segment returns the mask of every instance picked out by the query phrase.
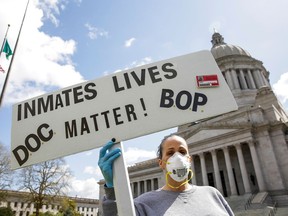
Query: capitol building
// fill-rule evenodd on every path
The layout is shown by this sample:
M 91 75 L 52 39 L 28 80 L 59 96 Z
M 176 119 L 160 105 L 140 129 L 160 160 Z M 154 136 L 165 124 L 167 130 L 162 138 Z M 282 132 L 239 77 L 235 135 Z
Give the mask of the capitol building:
M 228 201 L 234 211 L 249 211 L 249 209 L 261 209 L 266 211 L 267 207 L 273 210 L 276 206 L 288 206 L 288 116 L 272 89 L 269 80 L 269 73 L 261 61 L 254 58 L 244 49 L 238 46 L 225 43 L 223 36 L 216 32 L 212 36 L 212 46 L 211 51 L 238 105 L 239 110 L 208 119 L 178 126 L 176 134 L 181 136 L 186 140 L 193 160 L 191 165 L 194 172 L 192 183 L 196 185 L 209 185 L 218 189 Z M 128 168 L 131 190 L 134 197 L 151 190 L 155 190 L 165 184 L 165 177 L 158 165 L 158 159 L 154 158 L 134 165 Z M 103 195 L 103 181 L 100 181 L 100 199 Z

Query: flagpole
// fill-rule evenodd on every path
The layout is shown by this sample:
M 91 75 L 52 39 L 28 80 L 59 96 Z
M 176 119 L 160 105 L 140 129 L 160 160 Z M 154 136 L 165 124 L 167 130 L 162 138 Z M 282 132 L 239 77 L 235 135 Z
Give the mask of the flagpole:
M 7 27 L 7 28 L 3 42 L 1 47 L 0 54 L 0 58 L 3 50 L 3 49 L 7 36 L 10 25 L 9 23 Z
M 8 81 L 9 77 L 13 62 L 16 52 L 17 47 L 21 32 L 25 18 L 27 10 L 29 3 L 30 0 L 28 0 L 27 3 L 24 14 L 21 25 L 19 31 L 15 45 L 14 50 L 14 52 L 12 56 L 11 61 L 9 65 L 7 73 L 2 89 L 0 99 L 0 107 L 2 106 L 2 102 L 6 88 Z M 2 52 L 2 49 L 1 50 Z

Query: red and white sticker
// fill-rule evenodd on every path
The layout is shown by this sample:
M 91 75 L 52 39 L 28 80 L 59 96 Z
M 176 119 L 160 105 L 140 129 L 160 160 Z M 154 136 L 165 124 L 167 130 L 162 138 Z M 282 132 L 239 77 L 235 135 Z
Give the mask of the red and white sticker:
M 198 87 L 200 88 L 204 88 L 215 87 L 219 86 L 218 76 L 216 74 L 214 75 L 208 75 L 196 76 L 197 82 Z

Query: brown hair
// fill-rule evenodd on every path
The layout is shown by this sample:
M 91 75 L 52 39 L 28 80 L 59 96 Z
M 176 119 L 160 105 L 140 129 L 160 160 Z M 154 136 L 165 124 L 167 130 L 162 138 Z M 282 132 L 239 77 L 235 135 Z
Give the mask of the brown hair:
M 166 140 L 171 137 L 176 136 L 183 138 L 183 137 L 180 136 L 175 134 L 171 134 L 169 135 L 164 137 L 158 147 L 157 151 L 157 155 L 158 159 L 162 159 L 163 153 L 163 145 Z

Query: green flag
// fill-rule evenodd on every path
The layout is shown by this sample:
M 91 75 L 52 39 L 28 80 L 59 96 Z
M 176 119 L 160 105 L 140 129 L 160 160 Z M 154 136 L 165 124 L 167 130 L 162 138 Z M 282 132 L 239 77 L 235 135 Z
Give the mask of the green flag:
M 5 44 L 3 50 L 4 53 L 6 53 L 6 58 L 9 59 L 9 56 L 13 54 L 8 42 L 6 38 Z

